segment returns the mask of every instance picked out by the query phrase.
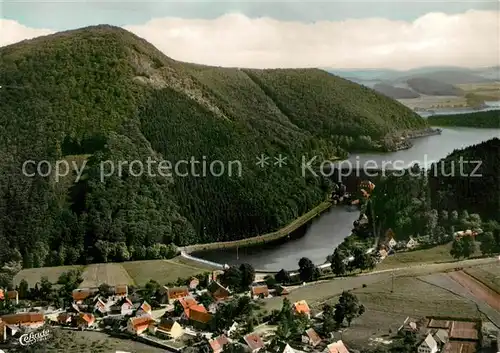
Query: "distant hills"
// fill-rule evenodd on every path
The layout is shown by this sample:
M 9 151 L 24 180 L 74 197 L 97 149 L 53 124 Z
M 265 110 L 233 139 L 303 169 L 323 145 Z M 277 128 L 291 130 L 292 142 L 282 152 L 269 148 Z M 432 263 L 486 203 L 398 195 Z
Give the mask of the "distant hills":
M 289 223 L 323 201 L 331 188 L 330 179 L 302 174 L 302 157 L 318 156 L 318 161 L 347 156 L 347 151 L 387 149 L 405 132 L 429 127 L 427 122 L 408 108 L 368 88 L 317 69 L 290 69 L 260 70 L 212 67 L 179 62 L 166 56 L 146 41 L 122 29 L 109 26 L 95 26 L 38 38 L 0 48 L 0 110 L 0 265 L 20 253 L 25 268 L 68 264 L 165 258 L 172 252 L 164 244 L 185 245 L 242 238 L 273 231 Z M 21 172 L 25 160 L 88 163 L 78 183 L 73 172 L 57 183 L 53 175 L 28 177 Z M 140 161 L 145 169 L 148 160 L 153 160 L 153 174 L 137 174 L 139 165 L 125 167 L 106 178 L 101 178 L 102 162 Z M 165 160 L 178 168 L 161 175 L 155 166 Z M 286 165 L 281 168 L 272 163 L 280 156 L 286 157 Z M 263 168 L 255 163 L 262 154 L 268 166 Z M 197 162 L 194 169 L 184 163 L 193 159 Z M 218 162 L 211 173 L 211 161 Z
M 416 98 L 421 95 L 454 96 L 460 96 L 465 93 L 455 86 L 460 84 L 487 83 L 500 81 L 500 67 L 495 67 L 479 69 L 473 69 L 450 67 L 433 67 L 431 68 L 421 68 L 404 71 L 382 69 L 378 70 L 341 70 L 325 69 L 326 71 L 339 76 L 374 89 L 394 99 Z

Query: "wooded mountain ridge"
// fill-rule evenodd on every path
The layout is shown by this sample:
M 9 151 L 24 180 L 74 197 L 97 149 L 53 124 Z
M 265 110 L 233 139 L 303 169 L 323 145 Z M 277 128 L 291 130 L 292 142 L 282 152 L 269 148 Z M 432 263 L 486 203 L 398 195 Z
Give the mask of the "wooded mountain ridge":
M 429 127 L 427 122 L 399 103 L 368 88 L 315 69 L 285 69 L 261 70 L 211 67 L 179 62 L 167 57 L 146 41 L 122 29 L 109 26 L 95 26 L 38 38 L 0 48 L 0 229 L 0 263 L 21 256 L 24 267 L 168 257 L 177 245 L 237 239 L 276 230 L 322 202 L 331 188 L 331 181 L 325 178 L 303 177 L 301 173 L 302 156 L 319 156 L 318 160 L 345 157 L 347 151 L 390 148 L 400 133 Z M 173 162 L 193 157 L 200 162 L 205 156 L 208 161 L 241 161 L 243 176 L 171 177 L 135 177 L 125 169 L 122 176 L 113 175 L 100 182 L 101 161 L 166 160 Z M 86 166 L 83 176 L 77 183 L 71 174 L 56 183 L 53 175 L 28 177 L 23 174 L 22 165 L 26 160 L 54 162 L 64 160 Z M 261 154 L 272 157 L 287 156 L 286 166 L 261 168 L 254 163 Z

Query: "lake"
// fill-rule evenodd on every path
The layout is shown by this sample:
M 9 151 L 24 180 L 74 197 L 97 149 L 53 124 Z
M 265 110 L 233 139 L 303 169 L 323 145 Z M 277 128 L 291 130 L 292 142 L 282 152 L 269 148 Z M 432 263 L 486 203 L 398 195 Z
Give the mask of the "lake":
M 303 237 L 289 241 L 279 245 L 269 245 L 259 248 L 238 250 L 238 260 L 236 249 L 221 250 L 199 254 L 202 258 L 219 263 L 236 264 L 245 262 L 253 265 L 256 269 L 268 271 L 278 271 L 283 268 L 290 270 L 298 269 L 298 260 L 302 257 L 307 257 L 317 264 L 325 262 L 327 256 L 333 253 L 334 248 L 340 244 L 350 233 L 354 222 L 359 216 L 358 212 L 351 212 L 345 207 L 335 207 L 315 220 L 308 228 Z M 362 167 L 365 166 L 370 168 L 383 166 L 383 162 L 390 163 L 386 168 L 391 169 L 395 161 L 401 161 L 394 167 L 399 167 L 412 164 L 416 161 L 425 166 L 446 156 L 455 150 L 479 143 L 500 136 L 500 129 L 450 128 L 443 128 L 441 135 L 428 136 L 413 140 L 414 144 L 411 149 L 388 153 L 353 154 L 348 158 L 354 167 L 356 162 Z

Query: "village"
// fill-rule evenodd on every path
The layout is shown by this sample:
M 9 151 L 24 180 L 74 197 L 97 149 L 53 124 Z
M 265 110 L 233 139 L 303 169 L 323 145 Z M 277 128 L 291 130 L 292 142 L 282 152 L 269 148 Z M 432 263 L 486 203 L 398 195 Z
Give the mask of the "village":
M 104 283 L 97 288 L 76 288 L 71 291 L 71 300 L 63 307 L 20 307 L 19 292 L 15 290 L 5 291 L 0 289 L 0 298 L 5 309 L 8 305 L 17 308 L 11 313 L 0 317 L 0 342 L 12 341 L 23 333 L 40 330 L 46 327 L 76 331 L 99 331 L 126 340 L 130 339 L 173 352 L 252 352 L 294 353 L 309 352 L 342 353 L 364 352 L 385 352 L 373 350 L 362 351 L 350 348 L 349 342 L 342 340 L 342 331 L 363 315 L 365 309 L 354 294 L 346 291 L 341 295 L 337 304 L 311 308 L 305 299 L 292 302 L 287 298 L 296 286 L 285 284 L 294 282 L 289 273 L 257 279 L 253 268 L 246 264 L 239 266 L 186 279 L 183 286 L 161 286 L 151 281 L 145 287 L 132 289 L 125 285 L 110 286 Z M 481 320 L 462 318 L 421 317 L 416 319 L 408 317 L 401 324 L 390 347 L 390 352 L 447 353 L 470 353 L 481 352 L 481 347 L 498 347 L 500 337 L 486 338 L 483 343 Z M 282 296 L 282 308 L 269 313 L 263 310 L 266 300 Z M 68 278 L 76 274 L 66 274 Z

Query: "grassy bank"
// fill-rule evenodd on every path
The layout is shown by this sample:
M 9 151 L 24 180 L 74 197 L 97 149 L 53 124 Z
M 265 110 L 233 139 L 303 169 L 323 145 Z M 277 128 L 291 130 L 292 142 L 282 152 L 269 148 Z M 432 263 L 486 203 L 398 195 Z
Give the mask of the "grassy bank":
M 325 211 L 329 209 L 333 204 L 329 201 L 325 201 L 319 205 L 295 220 L 286 226 L 277 231 L 254 237 L 233 241 L 208 243 L 204 244 L 198 244 L 187 246 L 180 249 L 188 253 L 200 251 L 215 250 L 239 247 L 246 247 L 269 243 L 286 237 L 291 233 L 306 224 L 314 218 L 320 215 Z

